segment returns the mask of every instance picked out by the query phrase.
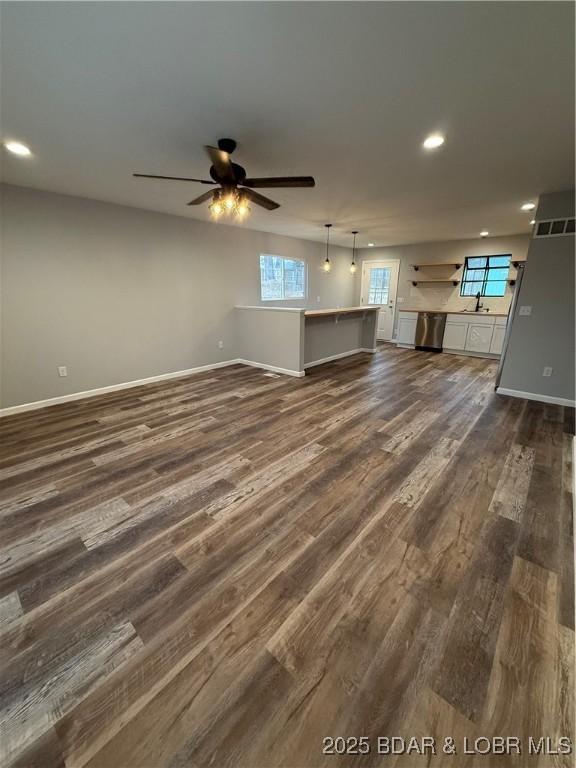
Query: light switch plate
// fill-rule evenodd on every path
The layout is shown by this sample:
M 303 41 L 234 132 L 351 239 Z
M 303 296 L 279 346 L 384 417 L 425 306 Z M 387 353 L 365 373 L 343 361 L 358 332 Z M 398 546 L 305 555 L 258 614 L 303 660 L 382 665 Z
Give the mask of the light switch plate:
M 519 315 L 522 316 L 530 316 L 532 311 L 532 306 L 521 306 L 519 310 Z
M 67 367 L 65 366 L 59 366 L 58 369 L 58 376 L 61 377 L 67 377 Z
M 548 366 L 547 366 L 543 368 L 543 377 L 551 377 L 553 372 L 553 368 Z

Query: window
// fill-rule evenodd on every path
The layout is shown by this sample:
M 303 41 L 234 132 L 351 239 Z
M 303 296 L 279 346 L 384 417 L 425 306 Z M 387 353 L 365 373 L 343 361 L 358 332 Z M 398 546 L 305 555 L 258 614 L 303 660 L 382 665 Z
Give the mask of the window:
M 263 254 L 260 257 L 261 300 L 284 300 L 305 298 L 306 287 L 305 283 L 306 265 L 304 261 L 285 258 L 278 256 Z
M 476 257 L 467 257 L 460 291 L 460 296 L 474 296 L 479 292 L 481 296 L 501 297 L 505 295 L 511 255 L 500 255 L 498 256 Z
M 390 268 L 370 268 L 370 276 L 368 298 L 368 304 L 387 304 L 389 297 Z

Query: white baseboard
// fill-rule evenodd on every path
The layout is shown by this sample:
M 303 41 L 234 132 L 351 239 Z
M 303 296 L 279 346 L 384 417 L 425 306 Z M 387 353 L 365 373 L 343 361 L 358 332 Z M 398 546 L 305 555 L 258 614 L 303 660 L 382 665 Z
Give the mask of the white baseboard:
M 490 353 L 477 352 L 465 350 L 460 350 L 443 348 L 443 353 L 487 359 L 498 360 L 500 359 L 500 354 Z
M 160 381 L 186 376 L 236 364 L 241 361 L 235 360 L 230 360 L 159 375 L 94 389 L 70 394 L 5 408 L 0 410 L 0 417 L 2 417 L 64 403 L 126 389 Z
M 346 352 L 340 353 L 321 359 L 305 364 L 304 368 L 308 368 L 327 363 L 339 359 L 364 352 L 373 354 L 373 353 L 377 352 L 377 348 L 358 348 Z
M 527 392 L 499 387 L 497 389 L 497 394 L 520 398 L 551 404 L 559 405 L 563 406 L 576 407 L 576 401 L 574 400 Z
M 242 359 L 238 359 L 233 362 L 235 363 L 255 367 L 273 372 L 296 377 L 303 377 L 306 373 L 302 371 L 293 370 L 248 360 Z
M 211 370 L 238 364 L 242 364 L 292 376 L 301 377 L 305 375 L 304 371 L 295 371 L 241 359 L 224 361 L 146 378 L 56 397 L 9 407 L 0 410 L 0 418 L 25 412 L 65 403 L 131 388 L 147 384 L 191 375 Z

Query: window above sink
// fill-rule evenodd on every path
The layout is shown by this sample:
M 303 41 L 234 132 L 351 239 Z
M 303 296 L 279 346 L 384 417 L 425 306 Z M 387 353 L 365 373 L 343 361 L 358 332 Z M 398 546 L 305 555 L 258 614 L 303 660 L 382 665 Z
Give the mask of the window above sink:
M 501 297 L 505 296 L 511 258 L 511 254 L 506 255 L 466 257 L 463 276 L 460 291 L 461 296 L 473 297 L 480 293 L 481 296 L 494 297 Z

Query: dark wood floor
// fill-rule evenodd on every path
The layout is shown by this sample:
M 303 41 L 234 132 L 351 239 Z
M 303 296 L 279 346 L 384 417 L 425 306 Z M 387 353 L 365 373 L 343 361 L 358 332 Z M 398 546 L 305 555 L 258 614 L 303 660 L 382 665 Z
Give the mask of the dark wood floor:
M 493 395 L 493 361 L 401 350 L 385 345 L 374 356 L 361 355 L 314 369 L 303 379 L 271 376 L 252 368 L 238 366 L 133 389 L 3 419 L 0 470 L 2 535 L 2 765 L 37 766 L 240 768 L 351 766 L 573 765 L 573 757 L 526 755 L 528 738 L 573 736 L 574 624 L 571 458 L 572 410 Z M 378 736 L 429 736 L 438 738 L 440 755 L 390 758 L 376 753 Z M 463 756 L 461 739 L 497 736 L 521 737 L 525 754 L 504 758 Z M 323 755 L 323 737 L 369 737 L 371 750 L 368 755 Z M 454 737 L 459 757 L 442 754 L 443 737 Z

